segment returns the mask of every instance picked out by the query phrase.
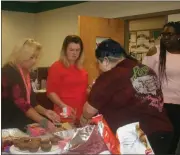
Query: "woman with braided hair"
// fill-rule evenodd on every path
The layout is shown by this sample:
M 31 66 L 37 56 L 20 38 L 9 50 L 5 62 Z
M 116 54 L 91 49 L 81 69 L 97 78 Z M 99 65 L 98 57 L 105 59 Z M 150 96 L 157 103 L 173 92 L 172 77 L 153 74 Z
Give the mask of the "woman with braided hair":
M 161 34 L 160 47 L 156 47 L 156 52 L 155 50 L 154 55 L 148 54 L 147 55 L 144 60 L 143 63 L 154 69 L 157 73 L 159 77 L 159 79 L 161 83 L 164 99 L 164 105 L 170 120 L 171 121 L 174 128 L 174 136 L 170 151 L 169 153 L 170 153 L 174 154 L 180 137 L 180 21 L 176 22 L 170 22 L 164 25 L 163 30 Z

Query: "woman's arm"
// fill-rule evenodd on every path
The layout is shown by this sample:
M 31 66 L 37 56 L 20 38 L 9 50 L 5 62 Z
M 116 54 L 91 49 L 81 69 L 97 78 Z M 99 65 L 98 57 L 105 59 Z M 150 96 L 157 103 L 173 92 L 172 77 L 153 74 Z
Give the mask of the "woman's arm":
M 27 117 L 28 117 L 34 121 L 38 123 L 39 123 L 44 119 L 46 119 L 37 112 L 36 111 L 34 108 L 29 108 L 25 113 Z
M 14 102 L 19 109 L 24 112 L 27 117 L 40 124 L 41 126 L 50 130 L 54 130 L 55 128 L 55 126 L 49 121 L 44 117 L 39 114 L 32 106 L 31 104 L 27 102 L 25 96 L 22 95 L 22 91 L 23 91 L 19 85 L 17 84 L 16 84 L 12 86 L 12 94 Z M 41 111 L 42 109 L 41 113 L 45 112 L 45 109 L 42 108 Z
M 56 128 L 55 128 L 54 124 L 42 116 L 37 112 L 36 111 L 34 108 L 29 108 L 25 113 L 27 117 L 28 117 L 34 121 L 40 124 L 41 126 L 42 127 L 48 129 L 50 131 L 55 131 Z
M 87 102 L 86 102 L 83 108 L 83 113 L 80 119 L 80 123 L 83 127 L 84 126 L 89 123 L 92 117 L 96 115 L 95 114 L 99 113 L 98 112 L 98 110 L 92 106 Z
M 54 63 L 56 64 L 53 64 L 50 68 L 48 72 L 47 85 L 47 95 L 50 100 L 55 104 L 57 105 L 61 108 L 67 107 L 71 109 L 72 113 L 72 117 L 73 115 L 74 117 L 75 111 L 72 107 L 70 107 L 64 103 L 58 95 L 57 93 L 59 90 L 61 86 L 62 79 L 62 75 L 61 75 L 63 71 L 62 66 L 58 63 Z
M 153 49 L 152 47 L 144 58 L 142 62 L 143 64 L 148 66 L 149 67 L 153 69 L 155 68 L 157 62 L 156 61 L 157 48 L 155 47 L 153 47 Z
M 91 119 L 96 113 L 97 115 L 98 110 L 92 106 L 87 102 L 86 102 L 83 108 L 83 117 L 87 119 Z
M 12 87 L 12 91 L 11 91 L 14 102 L 19 109 L 29 118 L 38 123 L 43 127 L 47 128 L 51 130 L 52 130 L 56 127 L 53 124 L 44 117 L 42 116 L 37 112 L 36 111 L 31 104 L 27 102 L 26 98 L 23 94 L 22 91 L 23 93 L 23 91 L 19 84 L 13 84 Z M 31 101 L 33 101 L 32 99 Z
M 70 115 L 73 117 L 75 117 L 76 113 L 75 109 L 74 109 L 71 107 L 65 104 L 56 93 L 52 92 L 48 94 L 48 98 L 55 104 L 56 104 L 60 107 L 62 108 L 66 107 L 70 109 L 71 113 Z
M 47 95 L 50 100 L 55 104 L 62 108 L 66 106 L 65 102 L 64 104 L 63 102 L 60 98 L 55 92 L 52 92 Z
M 61 84 L 61 72 L 63 72 L 61 65 L 58 63 L 54 63 L 49 69 L 48 73 L 47 82 L 47 97 L 55 104 L 62 108 L 65 106 L 65 105 L 58 95 L 57 94 L 58 90 L 59 91 Z
M 40 105 L 38 105 L 34 107 L 37 112 L 42 115 L 45 116 L 54 122 L 60 122 L 60 119 L 58 115 L 53 111 L 45 108 Z
M 45 116 L 45 115 L 47 111 L 47 109 L 46 109 L 40 105 L 39 104 L 33 108 L 40 114 Z
M 24 113 L 24 117 L 27 117 L 36 122 L 42 124 L 44 124 L 46 128 L 51 129 L 55 128 L 55 127 L 52 123 L 35 111 L 35 110 L 31 104 L 27 100 L 26 94 L 24 92 L 24 88 L 16 78 L 9 78 L 13 76 L 11 76 L 11 71 L 13 74 L 12 70 L 8 70 L 5 72 L 4 70 L 4 73 L 2 77 L 3 81 L 2 87 L 5 93 L 4 96 L 8 95 L 8 96 L 20 110 Z M 32 102 L 32 98 L 31 96 L 31 100 Z M 23 124 L 26 125 L 28 124 Z M 16 117 L 15 115 L 14 117 Z M 32 93 L 31 94 L 32 96 Z

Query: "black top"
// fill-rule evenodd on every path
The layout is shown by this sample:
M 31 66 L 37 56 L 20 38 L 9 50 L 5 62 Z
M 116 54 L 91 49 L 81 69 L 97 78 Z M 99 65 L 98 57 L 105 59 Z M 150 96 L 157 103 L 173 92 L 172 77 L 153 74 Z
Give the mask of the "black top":
M 9 65 L 5 65 L 2 69 L 2 86 L 1 84 L 2 90 L 1 94 L 2 98 L 1 102 L 2 116 L 2 127 L 3 129 L 8 128 L 18 128 L 22 130 L 23 130 L 26 125 L 32 123 L 34 122 L 26 116 L 25 113 L 32 107 L 33 107 L 37 106 L 36 102 L 35 93 L 34 93 L 32 88 L 31 87 L 30 105 L 27 101 L 26 90 L 24 82 L 19 71 L 16 67 Z

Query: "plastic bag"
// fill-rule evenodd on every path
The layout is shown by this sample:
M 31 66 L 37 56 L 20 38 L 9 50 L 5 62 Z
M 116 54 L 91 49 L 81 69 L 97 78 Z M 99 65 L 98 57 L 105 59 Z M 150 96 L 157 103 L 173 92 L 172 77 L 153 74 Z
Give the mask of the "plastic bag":
M 111 153 L 114 154 L 120 154 L 120 144 L 118 139 L 113 133 L 109 127 L 107 123 L 103 117 L 102 115 L 98 115 L 94 117 L 93 117 L 91 122 L 96 124 L 97 126 L 98 124 L 98 129 L 100 133 L 103 138 L 103 139 Z
M 47 132 L 44 128 L 40 127 L 40 125 L 36 123 L 32 124 L 31 124 L 27 126 L 27 133 L 32 137 L 36 137 L 41 136 L 46 134 Z
M 121 145 L 120 144 L 120 149 L 122 154 L 146 154 L 146 155 L 150 154 L 154 154 L 154 153 L 147 138 L 147 137 L 143 131 L 141 130 L 138 122 L 130 124 L 129 124 L 122 127 L 118 128 L 117 133 L 117 135 Z
M 62 108 L 62 113 L 59 114 L 65 118 L 67 118 L 71 115 L 72 109 L 69 108 L 69 107 L 66 107 Z

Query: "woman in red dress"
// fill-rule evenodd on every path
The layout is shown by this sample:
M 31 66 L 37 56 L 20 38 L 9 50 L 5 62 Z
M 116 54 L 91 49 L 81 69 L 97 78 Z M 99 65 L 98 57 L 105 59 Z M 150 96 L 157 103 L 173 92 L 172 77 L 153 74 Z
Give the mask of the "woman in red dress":
M 72 111 L 71 116 L 74 118 L 79 119 L 82 113 L 84 103 L 86 102 L 87 93 L 88 81 L 88 75 L 86 71 L 82 68 L 83 44 L 81 38 L 75 35 L 70 35 L 65 38 L 65 39 L 62 46 L 61 55 L 59 60 L 53 63 L 48 72 L 47 87 L 47 94 L 49 98 L 54 104 L 54 110 L 59 116 L 62 112 L 62 109 L 65 107 L 71 110 Z M 68 119 L 66 119 L 64 121 L 73 121 Z M 61 120 L 63 121 L 63 118 L 61 116 Z

